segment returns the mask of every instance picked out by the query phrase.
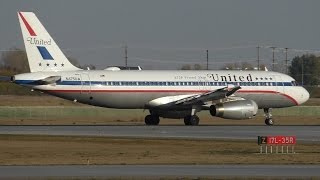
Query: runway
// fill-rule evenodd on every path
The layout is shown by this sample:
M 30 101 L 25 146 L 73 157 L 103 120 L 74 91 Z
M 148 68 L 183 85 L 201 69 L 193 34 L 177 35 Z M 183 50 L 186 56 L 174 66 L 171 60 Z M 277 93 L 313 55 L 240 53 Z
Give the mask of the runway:
M 215 177 L 219 176 L 226 177 L 288 177 L 320 177 L 320 165 L 101 165 L 97 166 L 93 165 L 68 165 L 66 166 L 0 166 L 0 179 L 13 178 L 38 177 L 51 177 L 55 178 L 64 177 L 155 177 L 165 177 L 169 176 L 178 177 Z M 295 135 L 298 142 L 313 142 L 320 143 L 320 126 L 274 126 L 270 127 L 266 126 L 0 126 L 0 134 L 38 135 L 91 136 L 114 137 L 151 138 L 174 138 L 197 139 L 241 139 L 256 140 L 258 135 Z
M 112 165 L 90 166 L 80 166 L 74 165 L 76 166 L 0 166 L 0 178 L 5 178 L 48 177 L 113 177 L 162 177 L 167 176 L 190 177 L 210 176 L 211 177 L 224 176 L 224 177 L 228 176 L 257 177 L 320 177 L 320 165 Z
M 294 135 L 297 137 L 297 141 L 303 141 L 320 142 L 320 126 L 243 126 L 0 126 L 0 134 L 17 134 L 24 135 L 22 134 L 45 135 L 61 135 L 84 136 L 93 136 L 116 137 L 131 137 L 154 138 L 175 138 L 198 139 L 257 139 L 257 136 L 274 135 Z

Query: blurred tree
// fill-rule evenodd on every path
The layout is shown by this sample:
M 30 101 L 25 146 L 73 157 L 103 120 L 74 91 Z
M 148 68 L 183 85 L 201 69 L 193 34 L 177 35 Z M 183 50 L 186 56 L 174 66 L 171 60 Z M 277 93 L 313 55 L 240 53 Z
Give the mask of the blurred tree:
M 81 68 L 81 66 L 77 59 L 76 59 L 72 57 L 67 57 L 67 58 L 70 62 L 70 63 L 79 68 Z
M 294 57 L 289 68 L 289 72 L 292 77 L 298 82 L 303 85 L 308 85 L 310 86 L 319 85 L 320 83 L 319 77 L 320 73 L 320 57 L 316 57 L 315 55 L 311 54 L 305 54 L 303 55 Z
M 204 68 L 199 64 L 194 64 L 192 68 L 192 65 L 188 64 L 184 65 L 181 67 L 181 70 L 201 70 Z
M 203 69 L 201 65 L 199 64 L 194 64 L 194 68 L 192 69 L 197 70 L 202 70 Z
M 0 71 L 1 75 L 10 75 L 22 73 L 30 72 L 29 67 L 26 51 L 18 48 L 12 48 L 8 51 L 6 51 L 2 53 L 0 61 Z M 87 69 L 88 66 L 91 70 L 96 69 L 96 67 L 92 64 L 81 66 L 77 59 L 71 57 L 67 57 L 70 62 L 75 66 L 83 69 Z
M 80 64 L 77 59 L 71 57 L 67 57 L 68 59 L 71 63 L 72 64 L 77 67 L 83 69 L 87 70 L 85 69 L 89 68 L 90 70 L 94 70 L 96 69 L 95 65 L 91 64 L 80 65 Z
M 91 64 L 86 64 L 82 66 L 79 67 L 82 69 L 88 70 L 87 69 L 89 68 L 91 70 L 95 70 L 96 69 L 95 65 Z
M 234 63 L 230 63 L 226 64 L 223 68 L 220 69 L 236 70 L 254 70 L 254 66 L 252 64 L 245 62 L 243 62 L 240 64 L 236 62 Z M 260 69 L 264 70 L 264 65 L 260 65 Z
M 182 70 L 191 70 L 191 65 L 189 64 L 185 64 L 187 65 L 183 65 L 181 69 Z
M 13 73 L 11 74 L 18 73 L 23 73 L 30 72 L 28 63 L 27 56 L 25 51 L 17 48 L 11 48 L 10 50 L 3 53 L 1 57 L 1 69 L 8 72 L 9 71 Z

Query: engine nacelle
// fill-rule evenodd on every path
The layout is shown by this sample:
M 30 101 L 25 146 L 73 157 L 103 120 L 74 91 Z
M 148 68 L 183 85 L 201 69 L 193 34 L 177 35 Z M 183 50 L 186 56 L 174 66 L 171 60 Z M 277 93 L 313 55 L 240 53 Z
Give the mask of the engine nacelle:
M 258 106 L 254 101 L 250 100 L 239 100 L 237 101 L 231 101 L 210 106 L 210 114 L 213 116 L 215 116 L 227 119 L 233 119 L 237 120 L 246 119 L 250 119 L 254 117 L 257 113 L 258 109 Z

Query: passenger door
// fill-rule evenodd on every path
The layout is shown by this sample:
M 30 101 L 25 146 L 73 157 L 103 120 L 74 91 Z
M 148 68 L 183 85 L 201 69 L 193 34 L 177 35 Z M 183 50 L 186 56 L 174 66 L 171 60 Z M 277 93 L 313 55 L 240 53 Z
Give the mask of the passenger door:
M 276 91 L 281 92 L 279 93 L 284 93 L 284 87 L 281 76 L 277 75 L 274 75 L 274 77 L 276 84 Z
M 82 73 L 80 74 L 81 78 L 81 94 L 91 94 L 91 83 L 90 78 L 88 73 Z

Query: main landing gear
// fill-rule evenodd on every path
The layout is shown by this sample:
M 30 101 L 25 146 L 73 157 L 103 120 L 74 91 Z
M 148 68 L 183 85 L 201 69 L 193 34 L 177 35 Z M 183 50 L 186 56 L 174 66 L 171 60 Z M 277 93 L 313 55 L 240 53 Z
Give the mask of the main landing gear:
M 264 108 L 265 118 L 266 116 L 265 123 L 266 125 L 270 126 L 274 124 L 274 121 L 273 121 L 271 112 L 271 108 Z
M 193 106 L 191 111 L 191 115 L 188 115 L 184 117 L 184 121 L 185 125 L 195 126 L 199 125 L 200 118 L 199 120 L 199 117 L 195 114 L 201 110 L 202 109 L 197 106 Z
M 145 118 L 145 124 L 148 125 L 158 125 L 160 121 L 159 116 L 155 115 L 147 115 Z
M 199 124 L 199 120 L 200 120 L 198 116 L 196 115 L 189 115 L 185 117 L 184 116 L 184 121 L 185 125 L 192 125 L 190 126 L 198 125 Z

